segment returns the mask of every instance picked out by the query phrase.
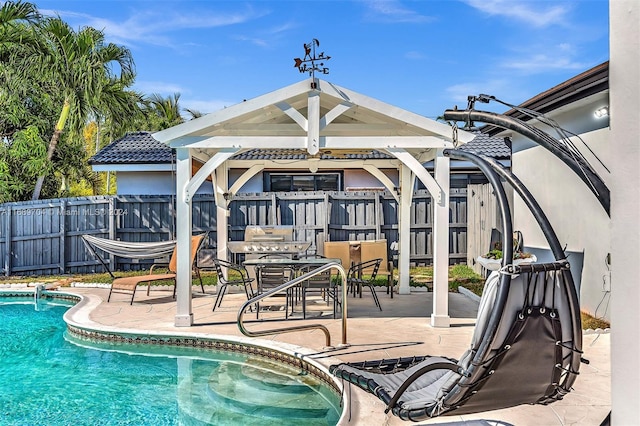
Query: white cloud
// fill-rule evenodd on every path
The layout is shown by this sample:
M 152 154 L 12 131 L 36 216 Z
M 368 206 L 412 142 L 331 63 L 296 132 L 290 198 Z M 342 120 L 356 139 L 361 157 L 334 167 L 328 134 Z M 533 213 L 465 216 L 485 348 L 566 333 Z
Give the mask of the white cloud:
M 270 45 L 269 41 L 267 39 L 256 37 L 252 37 L 243 35 L 239 35 L 234 37 L 234 39 L 241 41 L 250 43 L 260 47 L 269 47 Z
M 211 100 L 204 101 L 206 100 L 185 99 L 181 98 L 180 100 L 180 104 L 182 108 L 197 111 L 203 114 L 208 114 L 220 110 L 238 103 L 237 101 Z M 183 116 L 187 116 L 189 114 L 182 114 Z
M 429 16 L 423 15 L 413 10 L 407 8 L 402 5 L 400 1 L 394 0 L 370 0 L 365 2 L 368 8 L 368 18 L 374 20 L 392 23 L 421 23 L 433 21 L 434 18 Z
M 491 16 L 501 16 L 514 19 L 528 23 L 536 27 L 546 27 L 555 24 L 564 24 L 569 8 L 552 3 L 548 6 L 549 3 L 540 1 L 534 2 L 525 2 L 517 0 L 466 0 L 467 4 Z
M 557 55 L 537 54 L 529 57 L 518 59 L 509 60 L 502 63 L 502 67 L 518 70 L 530 74 L 540 73 L 542 72 L 558 70 L 579 70 L 587 68 L 588 64 L 580 62 L 576 62 L 566 57 L 558 57 Z
M 260 32 L 260 35 L 255 36 L 243 35 L 235 35 L 233 39 L 249 43 L 264 48 L 272 48 L 276 47 L 279 41 L 286 37 L 290 30 L 297 28 L 298 25 L 291 23 L 282 23 L 284 24 L 277 25 Z
M 189 92 L 185 88 L 177 84 L 157 81 L 135 81 L 134 89 L 143 93 L 150 94 L 155 93 L 163 95 L 171 95 L 175 93 L 182 93 Z
M 580 70 L 585 69 L 590 65 L 575 59 L 579 53 L 575 46 L 569 43 L 560 43 L 554 46 L 552 45 L 543 47 L 537 46 L 527 48 L 528 53 L 520 54 L 500 62 L 500 66 L 507 69 L 516 70 L 525 74 L 535 74 L 560 70 Z
M 418 60 L 425 59 L 426 57 L 422 52 L 414 51 L 409 51 L 404 54 L 405 58 L 412 60 Z
M 111 20 L 80 13 L 65 11 L 41 10 L 44 15 L 58 15 L 68 22 L 81 26 L 90 26 L 103 31 L 110 41 L 129 46 L 141 43 L 148 44 L 175 47 L 175 43 L 169 35 L 174 31 L 186 29 L 213 28 L 241 24 L 258 18 L 265 15 L 265 12 L 257 11 L 252 8 L 248 7 L 241 11 L 233 12 L 223 12 L 206 10 L 192 11 L 157 9 L 141 11 L 131 15 L 127 18 L 120 21 Z
M 521 88 L 515 87 L 513 81 L 502 79 L 494 79 L 492 80 L 461 83 L 450 86 L 445 89 L 447 99 L 453 104 L 457 105 L 461 109 L 467 108 L 468 96 L 483 94 L 494 96 L 498 99 L 502 99 L 508 102 L 525 98 L 526 94 Z M 493 109 L 485 104 L 475 104 L 477 108 L 482 105 L 482 109 L 488 110 Z

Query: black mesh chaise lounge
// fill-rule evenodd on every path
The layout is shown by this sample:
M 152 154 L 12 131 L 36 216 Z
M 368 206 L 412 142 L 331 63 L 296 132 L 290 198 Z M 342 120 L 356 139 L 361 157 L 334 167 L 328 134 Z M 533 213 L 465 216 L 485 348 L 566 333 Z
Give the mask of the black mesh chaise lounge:
M 404 420 L 418 421 L 441 415 L 460 415 L 510 407 L 522 404 L 548 404 L 561 399 L 569 392 L 578 374 L 581 359 L 582 335 L 578 298 L 570 271 L 570 265 L 547 219 L 527 189 L 508 171 L 486 158 L 456 150 L 447 150 L 444 155 L 475 162 L 487 176 L 495 191 L 502 218 L 503 252 L 503 268 L 488 276 L 480 303 L 476 325 L 469 349 L 458 359 L 434 356 L 420 356 L 333 365 L 329 369 L 334 375 L 375 395 L 387 405 L 387 410 Z M 505 261 L 513 256 L 511 216 L 500 177 L 508 181 L 521 196 L 542 228 L 556 260 L 553 262 L 514 266 Z

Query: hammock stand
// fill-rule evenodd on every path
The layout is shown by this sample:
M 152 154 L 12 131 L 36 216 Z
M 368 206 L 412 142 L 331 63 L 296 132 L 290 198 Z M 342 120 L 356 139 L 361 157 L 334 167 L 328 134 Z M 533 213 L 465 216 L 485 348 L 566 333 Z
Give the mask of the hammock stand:
M 83 242 L 87 248 L 99 261 L 112 278 L 116 278 L 103 258 L 97 253 L 96 248 L 115 256 L 134 259 L 157 259 L 171 254 L 175 248 L 176 240 L 157 242 L 125 242 L 101 238 L 90 235 L 82 235 Z

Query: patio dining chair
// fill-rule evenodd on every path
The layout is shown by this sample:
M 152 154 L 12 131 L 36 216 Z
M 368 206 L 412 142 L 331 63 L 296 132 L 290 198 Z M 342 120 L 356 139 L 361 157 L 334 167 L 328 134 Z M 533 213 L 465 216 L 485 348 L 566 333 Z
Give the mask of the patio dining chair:
M 174 285 L 173 296 L 175 299 L 176 289 L 177 251 L 177 246 L 173 252 L 168 264 L 159 263 L 152 265 L 147 275 L 134 276 L 118 278 L 114 279 L 112 283 L 107 302 L 109 302 L 112 293 L 131 293 L 131 299 L 130 303 L 132 305 L 137 287 L 142 284 L 147 284 L 147 295 L 149 295 L 152 282 L 171 280 Z M 205 293 L 203 284 L 199 270 L 195 265 L 195 260 L 199 249 L 206 234 L 202 235 L 192 236 L 191 241 L 191 263 L 193 272 L 199 280 L 202 292 Z M 153 273 L 157 266 L 162 267 L 167 265 L 168 269 L 167 273 Z
M 270 265 L 266 264 L 256 267 L 256 273 L 258 284 L 258 294 L 263 294 L 291 280 L 294 276 L 294 272 L 291 267 L 280 265 Z M 294 296 L 294 288 L 290 288 L 285 291 L 273 296 L 284 296 L 285 300 L 285 319 L 288 319 L 289 313 L 289 307 L 291 307 L 291 311 L 293 314 Z M 259 319 L 260 303 L 257 303 L 257 310 L 256 315 Z
M 246 267 L 221 259 L 215 258 L 212 261 L 217 275 L 218 285 L 217 295 L 212 310 L 213 311 L 222 304 L 222 300 L 228 289 L 229 285 L 243 287 L 248 300 L 254 297 L 255 293 L 252 286 L 254 279 L 250 277 Z
M 382 260 L 381 258 L 377 258 L 354 264 L 350 267 L 347 273 L 347 284 L 349 292 L 362 298 L 362 287 L 365 286 L 369 288 L 371 292 L 375 305 L 382 311 L 381 306 L 374 287 L 374 283 Z
M 336 312 L 339 304 L 338 297 L 337 287 L 332 278 L 333 277 L 331 269 L 320 273 L 308 279 L 301 284 L 302 298 L 302 305 L 303 319 L 306 319 L 307 309 L 307 293 L 319 293 L 323 299 L 328 304 L 333 303 L 333 318 L 336 319 Z M 317 267 L 317 265 L 309 265 L 300 269 L 300 273 L 304 274 L 311 271 Z M 321 255 L 305 255 L 300 257 L 300 259 L 309 258 L 325 258 Z

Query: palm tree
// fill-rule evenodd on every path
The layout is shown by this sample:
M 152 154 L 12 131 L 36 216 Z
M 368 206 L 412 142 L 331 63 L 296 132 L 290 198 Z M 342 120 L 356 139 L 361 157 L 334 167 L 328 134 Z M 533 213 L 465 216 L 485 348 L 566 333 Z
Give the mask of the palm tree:
M 12 31 L 21 23 L 24 22 L 36 22 L 40 17 L 35 4 L 20 1 L 16 2 L 6 1 L 0 8 L 0 43 L 12 43 L 20 41 L 20 37 L 14 38 L 20 34 Z
M 62 96 L 63 101 L 58 120 L 50 139 L 47 152 L 47 160 L 51 161 L 62 133 L 68 121 L 70 131 L 80 134 L 89 116 L 101 115 L 107 107 L 107 114 L 114 113 L 123 119 L 135 113 L 133 97 L 122 92 L 133 83 L 135 75 L 133 57 L 127 48 L 110 43 L 105 43 L 104 33 L 91 27 L 82 28 L 77 32 L 58 17 L 43 20 L 38 27 L 45 47 L 41 55 L 37 55 L 24 63 L 31 69 L 35 69 L 55 84 L 55 88 Z M 42 173 L 38 178 L 31 198 L 36 201 L 39 197 L 46 174 Z
M 184 118 L 180 115 L 180 109 L 179 105 L 180 93 L 174 93 L 173 96 L 162 97 L 160 94 L 153 94 L 148 98 L 153 110 L 161 120 L 161 126 L 164 128 L 168 128 L 181 123 L 184 122 Z
M 204 115 L 201 111 L 193 109 L 187 108 L 182 109 L 187 113 L 189 114 L 190 118 L 190 120 L 204 116 Z

